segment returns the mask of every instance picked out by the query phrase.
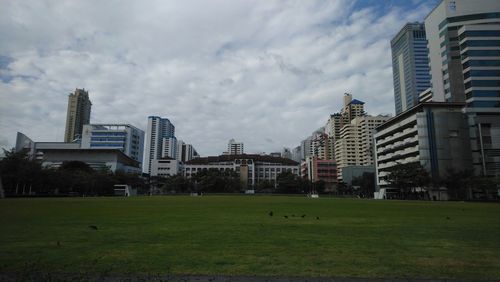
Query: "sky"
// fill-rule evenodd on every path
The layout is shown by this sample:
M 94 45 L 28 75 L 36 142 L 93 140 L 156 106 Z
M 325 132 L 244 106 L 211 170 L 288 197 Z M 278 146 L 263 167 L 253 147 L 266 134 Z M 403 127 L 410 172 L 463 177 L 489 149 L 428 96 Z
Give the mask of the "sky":
M 202 156 L 217 155 L 225 151 L 230 138 L 243 142 L 247 153 L 276 152 L 285 147 L 293 148 L 319 127 L 324 126 L 330 115 L 340 110 L 344 93 L 349 92 L 357 99 L 364 101 L 367 112 L 373 115 L 394 113 L 394 102 L 390 40 L 407 22 L 422 21 L 439 0 L 279 1 L 216 0 L 150 1 L 94 0 L 70 1 L 24 0 L 18 1 L 0 0 L 0 148 L 11 149 L 15 144 L 16 132 L 22 132 L 35 141 L 63 141 L 68 94 L 78 88 L 87 89 L 92 102 L 91 123 L 128 123 L 146 131 L 147 117 L 152 115 L 166 117 L 175 125 L 177 138 L 193 145 Z

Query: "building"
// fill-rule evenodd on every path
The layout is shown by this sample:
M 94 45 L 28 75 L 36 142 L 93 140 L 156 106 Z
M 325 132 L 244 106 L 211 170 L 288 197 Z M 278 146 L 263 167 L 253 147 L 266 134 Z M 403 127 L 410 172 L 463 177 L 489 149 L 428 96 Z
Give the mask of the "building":
M 289 159 L 293 159 L 292 156 L 292 150 L 291 152 L 290 148 L 285 147 L 282 149 L 281 156 L 281 157 Z
M 301 165 L 301 177 L 306 178 L 312 182 L 323 181 L 325 184 L 325 190 L 333 191 L 336 187 L 337 181 L 337 166 L 335 160 L 331 159 L 320 159 L 315 156 L 309 156 Z
M 144 132 L 141 130 L 129 124 L 88 124 L 83 126 L 81 145 L 81 149 L 117 149 L 121 151 L 126 155 L 135 160 L 142 163 L 143 159 L 144 139 Z
M 263 181 L 268 181 L 275 182 L 277 177 L 280 173 L 288 171 L 296 175 L 299 175 L 299 164 L 293 160 L 277 157 L 273 157 L 266 155 L 260 155 L 248 154 L 236 155 L 225 155 L 209 157 L 202 157 L 191 160 L 185 163 L 183 172 L 183 176 L 190 177 L 200 171 L 207 170 L 234 171 L 239 175 L 241 180 L 245 183 L 248 189 L 253 190 L 254 186 Z
M 430 55 L 430 64 L 432 84 L 433 101 L 466 102 L 463 111 L 467 114 L 472 155 L 473 167 L 476 174 L 481 175 L 500 176 L 500 4 L 498 0 L 478 0 L 474 1 L 460 0 L 443 0 L 425 19 L 426 30 Z
M 414 106 L 418 103 L 419 93 L 430 87 L 429 63 L 428 58 L 427 42 L 424 24 L 416 22 L 414 23 L 407 23 L 397 34 L 391 41 L 392 60 L 395 104 L 395 109 L 396 115 Z
M 175 128 L 169 119 L 156 116 L 148 116 L 148 125 L 146 133 L 146 138 L 144 148 L 143 172 L 149 174 L 151 173 L 151 169 L 152 161 L 156 159 L 161 159 L 166 157 L 175 159 L 177 155 L 176 151 L 177 147 L 177 141 L 175 137 Z
M 291 159 L 299 163 L 301 162 L 302 156 L 302 148 L 300 145 L 292 149 L 292 155 Z
M 419 93 L 419 103 L 426 102 L 432 102 L 432 90 L 433 89 L 429 88 Z
M 184 163 L 195 158 L 199 157 L 199 155 L 193 146 L 182 141 L 183 140 L 178 140 L 177 143 L 177 154 L 176 159 L 181 162 Z
M 227 154 L 232 155 L 239 155 L 244 154 L 244 144 L 241 142 L 237 142 L 233 139 L 232 139 L 228 141 Z
M 334 138 L 330 138 L 327 134 L 320 130 L 316 131 L 311 137 L 310 146 L 310 151 L 307 157 L 305 158 L 314 156 L 322 160 L 330 159 L 334 159 L 333 146 L 332 142 Z
M 374 162 L 373 143 L 373 136 L 376 127 L 382 124 L 390 118 L 387 116 L 378 115 L 380 116 L 360 116 L 353 119 L 350 123 L 343 126 L 340 132 L 340 138 L 335 143 L 335 159 L 337 162 L 338 174 L 338 180 L 342 181 L 344 167 L 353 166 L 372 166 Z
M 171 158 L 166 157 L 161 159 L 156 159 L 152 161 L 150 177 L 151 176 L 167 177 L 171 176 L 176 175 L 182 172 L 183 164 L 178 160 Z
M 68 102 L 66 124 L 65 135 L 64 142 L 72 142 L 81 138 L 82 131 L 84 125 L 90 123 L 90 118 L 91 108 L 92 104 L 89 98 L 88 91 L 85 91 L 85 89 L 76 89 L 74 93 L 69 94 L 68 98 Z
M 471 168 L 471 152 L 468 140 L 469 133 L 466 116 L 462 113 L 463 103 L 448 103 L 431 102 L 420 104 L 402 113 L 376 128 L 376 132 L 374 136 L 375 144 L 375 160 L 377 180 L 377 184 L 380 189 L 392 188 L 384 179 L 391 169 L 400 164 L 418 163 L 424 167 L 433 178 L 446 177 L 448 169 L 460 170 Z
M 43 167 L 58 168 L 65 162 L 72 161 L 79 161 L 84 162 L 92 168 L 96 170 L 104 169 L 108 169 L 113 172 L 120 171 L 127 173 L 140 173 L 140 163 L 126 155 L 120 149 L 85 149 L 81 148 L 81 144 L 76 142 L 33 142 L 30 138 L 23 134 L 18 132 L 16 143 L 16 152 L 24 151 L 28 152 L 28 156 L 31 160 L 35 160 L 41 163 Z
M 375 166 L 347 166 L 342 168 L 342 181 L 347 185 L 352 187 L 352 183 L 355 178 L 362 177 L 364 173 L 368 173 L 371 175 L 375 175 Z

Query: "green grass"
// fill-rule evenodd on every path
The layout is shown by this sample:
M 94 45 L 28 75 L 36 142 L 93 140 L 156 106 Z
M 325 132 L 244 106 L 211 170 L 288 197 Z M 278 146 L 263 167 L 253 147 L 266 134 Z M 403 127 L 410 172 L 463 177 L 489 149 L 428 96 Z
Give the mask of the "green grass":
M 500 204 L 449 202 L 385 201 L 348 199 L 285 197 L 206 196 L 202 197 L 174 196 L 169 197 L 102 198 L 28 199 L 5 199 L 0 201 L 0 272 L 20 272 L 37 269 L 52 273 L 65 273 L 170 274 L 194 274 L 253 275 L 412 278 L 500 278 Z M 97 231 L 90 229 L 89 225 L 99 226 Z M 272 209 L 274 217 L 267 215 Z

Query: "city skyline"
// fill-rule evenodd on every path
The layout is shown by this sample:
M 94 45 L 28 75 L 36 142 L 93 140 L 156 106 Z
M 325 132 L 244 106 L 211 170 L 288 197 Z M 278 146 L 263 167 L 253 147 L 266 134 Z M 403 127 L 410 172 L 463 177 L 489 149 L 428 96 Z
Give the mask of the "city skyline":
M 146 130 L 147 115 L 167 116 L 176 126 L 177 134 L 194 145 L 201 155 L 215 155 L 224 150 L 229 139 L 234 138 L 243 142 L 248 153 L 281 151 L 283 147 L 292 147 L 325 123 L 328 117 L 341 106 L 343 93 L 349 92 L 367 103 L 367 113 L 374 115 L 394 112 L 392 74 L 389 41 L 406 22 L 422 21 L 438 1 L 356 1 L 319 2 L 300 3 L 236 3 L 226 2 L 201 8 L 192 2 L 143 6 L 106 4 L 99 7 L 94 3 L 69 3 L 65 5 L 6 3 L 2 12 L 1 32 L 7 43 L 0 45 L 0 94 L 4 102 L 0 107 L 0 147 L 8 149 L 15 145 L 15 132 L 20 131 L 41 141 L 63 141 L 67 93 L 76 88 L 86 88 L 93 103 L 91 123 L 129 123 Z M 165 15 L 176 15 L 168 19 L 170 24 L 164 26 Z

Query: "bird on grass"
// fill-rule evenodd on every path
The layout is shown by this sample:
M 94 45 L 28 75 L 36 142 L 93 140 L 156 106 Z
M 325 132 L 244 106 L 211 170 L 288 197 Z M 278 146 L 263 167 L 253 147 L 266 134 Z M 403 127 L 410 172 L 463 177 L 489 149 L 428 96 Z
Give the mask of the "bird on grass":
M 272 217 L 274 213 L 272 212 L 274 211 L 270 211 L 269 213 L 269 217 L 270 215 Z
M 300 217 L 304 218 L 306 215 L 304 214 Z
M 97 230 L 98 230 L 98 227 L 94 225 L 90 225 L 88 226 L 90 229 Z
M 288 216 L 286 215 L 285 214 L 284 218 L 288 219 Z
M 319 220 L 320 219 L 317 215 L 316 219 Z

